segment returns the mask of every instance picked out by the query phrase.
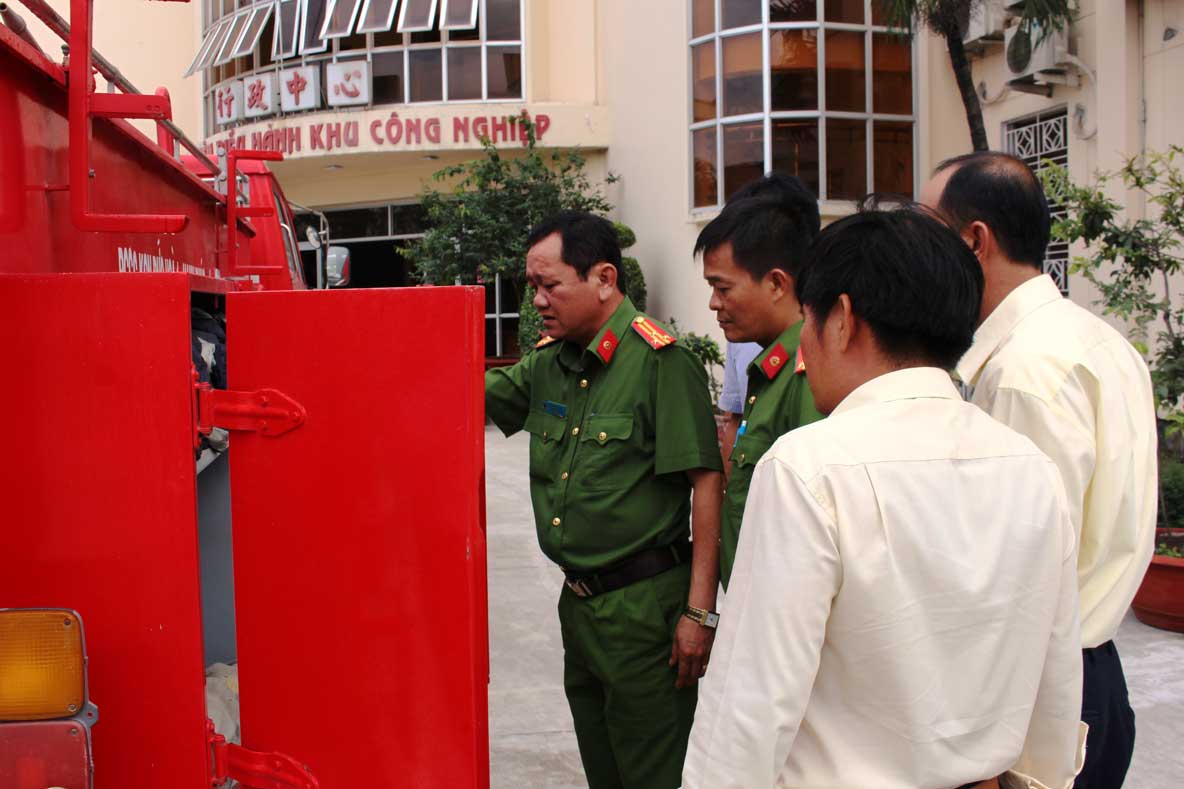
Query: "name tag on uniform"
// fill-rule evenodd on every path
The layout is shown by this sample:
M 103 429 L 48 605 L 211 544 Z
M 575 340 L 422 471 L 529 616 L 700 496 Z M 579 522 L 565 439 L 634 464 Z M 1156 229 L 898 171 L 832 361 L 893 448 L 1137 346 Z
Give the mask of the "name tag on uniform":
M 548 400 L 543 402 L 543 409 L 546 414 L 561 418 L 565 418 L 567 409 L 565 405 Z

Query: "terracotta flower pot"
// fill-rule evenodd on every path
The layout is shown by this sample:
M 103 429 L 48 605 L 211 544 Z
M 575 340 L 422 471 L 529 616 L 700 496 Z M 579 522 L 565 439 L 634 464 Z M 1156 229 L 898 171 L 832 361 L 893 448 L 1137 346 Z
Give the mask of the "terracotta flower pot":
M 1137 618 L 1147 625 L 1176 632 L 1184 632 L 1184 559 L 1158 556 L 1153 557 L 1132 606 Z

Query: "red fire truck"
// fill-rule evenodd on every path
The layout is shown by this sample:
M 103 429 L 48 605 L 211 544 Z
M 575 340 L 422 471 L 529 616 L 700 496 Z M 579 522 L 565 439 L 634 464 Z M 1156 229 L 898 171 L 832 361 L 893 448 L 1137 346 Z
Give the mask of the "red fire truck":
M 289 204 L 265 163 L 276 154 L 233 150 L 213 162 L 172 123 L 168 93 L 142 94 L 91 47 L 91 0 L 71 0 L 69 23 L 40 0 L 20 2 L 69 44 L 62 62 L 49 57 L 8 6 L 0 8 L 0 317 L 4 340 L 0 402 L 5 450 L 0 465 L 0 786 L 4 789 L 207 789 L 235 782 L 253 788 L 488 787 L 488 648 L 485 571 L 482 371 L 484 296 L 478 287 L 316 291 L 304 283 Z M 212 558 L 231 566 L 243 744 L 227 744 L 206 715 L 204 627 L 221 614 L 203 607 L 203 566 Z M 222 555 L 211 557 L 202 532 L 198 461 L 215 429 L 226 430 L 232 536 Z M 141 134 L 127 119 L 155 121 L 156 140 Z

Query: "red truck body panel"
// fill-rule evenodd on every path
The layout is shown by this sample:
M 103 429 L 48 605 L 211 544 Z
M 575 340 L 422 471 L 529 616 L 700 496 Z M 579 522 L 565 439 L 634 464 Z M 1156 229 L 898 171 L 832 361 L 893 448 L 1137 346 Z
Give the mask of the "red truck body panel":
M 0 322 L 6 342 L 0 412 L 8 415 L 0 461 L 0 607 L 62 607 L 77 610 L 86 624 L 90 697 L 102 713 L 93 730 L 94 789 L 207 789 L 235 776 L 247 787 L 425 787 L 488 788 L 488 648 L 484 516 L 482 353 L 485 293 L 479 287 L 304 292 L 288 204 L 263 162 L 243 161 L 253 215 L 227 232 L 227 201 L 188 166 L 123 120 L 93 117 L 87 211 L 97 215 L 185 215 L 184 229 L 175 233 L 81 232 L 77 203 L 71 211 L 70 161 L 77 167 L 77 112 L 71 116 L 65 71 L 0 24 Z M 243 736 L 250 753 L 211 738 L 206 711 L 195 449 L 200 414 L 233 431 L 230 470 Z M 195 391 L 193 304 L 226 308 L 229 329 L 225 349 L 232 391 Z M 259 426 L 261 390 L 275 390 L 299 404 L 303 423 L 282 433 Z M 228 240 L 237 244 L 237 271 L 228 270 Z
M 325 787 L 488 787 L 486 555 L 483 514 L 483 288 L 441 288 L 231 294 L 227 304 L 230 386 L 239 391 L 277 388 L 306 408 L 306 424 L 274 440 L 254 433 L 235 434 L 231 458 L 234 556 L 243 746 L 259 751 L 281 750 L 302 760 Z M 277 324 L 287 327 L 283 344 L 269 341 Z
M 4 315 L 7 379 L 0 401 L 7 419 L 0 475 L 4 545 L 0 553 L 0 607 L 71 607 L 82 616 L 88 638 L 90 695 L 100 707 L 100 722 L 93 731 L 97 789 L 137 788 L 208 789 L 203 659 L 191 410 L 189 283 L 183 274 L 0 275 L 0 315 Z

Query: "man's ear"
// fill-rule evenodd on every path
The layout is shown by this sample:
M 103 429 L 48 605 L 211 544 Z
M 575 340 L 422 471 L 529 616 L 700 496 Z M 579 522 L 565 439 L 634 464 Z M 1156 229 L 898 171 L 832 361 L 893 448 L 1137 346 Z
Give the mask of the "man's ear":
M 853 341 L 856 328 L 854 315 L 850 298 L 847 293 L 842 293 L 832 311 L 838 322 L 837 330 L 838 334 L 838 347 L 841 352 L 846 352 Z
M 596 283 L 601 301 L 607 301 L 617 289 L 618 272 L 616 266 L 610 263 L 602 261 L 594 265 L 590 273 Z
M 794 291 L 794 282 L 787 272 L 779 268 L 773 268 L 766 275 L 766 279 L 772 287 L 774 299 L 779 300 L 787 295 L 792 295 Z
M 994 250 L 995 242 L 994 236 L 988 225 L 981 221 L 976 220 L 968 224 L 962 232 L 963 238 L 981 263 L 989 257 Z

